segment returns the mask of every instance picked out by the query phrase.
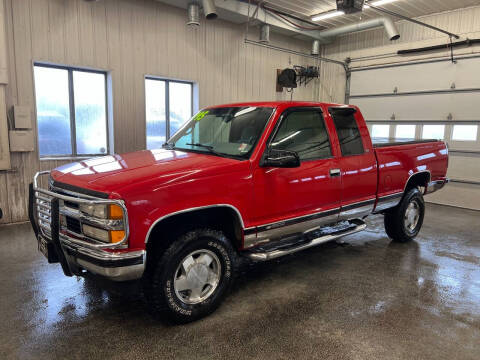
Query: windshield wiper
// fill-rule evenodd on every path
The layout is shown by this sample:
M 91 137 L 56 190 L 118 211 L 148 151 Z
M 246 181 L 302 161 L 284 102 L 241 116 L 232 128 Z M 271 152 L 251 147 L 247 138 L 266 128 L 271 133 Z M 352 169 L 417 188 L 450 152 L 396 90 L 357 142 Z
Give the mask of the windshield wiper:
M 186 145 L 201 147 L 207 149 L 209 152 L 218 156 L 224 156 L 225 154 L 215 151 L 213 146 L 199 143 L 186 143 Z
M 162 143 L 162 148 L 170 150 L 175 148 L 175 143 L 164 143 L 163 145 Z

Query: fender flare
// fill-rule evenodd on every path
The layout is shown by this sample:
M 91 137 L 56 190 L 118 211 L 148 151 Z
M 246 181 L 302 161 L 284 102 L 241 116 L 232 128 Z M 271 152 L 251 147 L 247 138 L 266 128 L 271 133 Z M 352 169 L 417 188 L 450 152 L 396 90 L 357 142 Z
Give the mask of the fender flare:
M 243 218 L 239 210 L 234 206 L 230 204 L 214 204 L 210 205 L 203 206 L 190 208 L 177 211 L 163 215 L 154 221 L 150 226 L 145 238 L 145 244 L 147 244 L 152 231 L 156 226 L 156 225 L 162 221 L 174 216 L 205 209 L 223 207 L 233 209 L 236 214 L 240 223 L 242 230 L 245 230 L 245 226 L 244 223 Z

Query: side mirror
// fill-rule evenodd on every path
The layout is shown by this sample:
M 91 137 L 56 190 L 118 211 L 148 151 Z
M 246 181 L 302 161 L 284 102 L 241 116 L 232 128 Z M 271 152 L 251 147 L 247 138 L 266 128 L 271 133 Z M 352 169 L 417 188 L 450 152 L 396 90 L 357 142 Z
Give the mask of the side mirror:
M 269 149 L 265 154 L 261 163 L 260 166 L 265 167 L 290 168 L 300 167 L 300 159 L 297 153 L 293 151 L 281 150 L 273 149 Z

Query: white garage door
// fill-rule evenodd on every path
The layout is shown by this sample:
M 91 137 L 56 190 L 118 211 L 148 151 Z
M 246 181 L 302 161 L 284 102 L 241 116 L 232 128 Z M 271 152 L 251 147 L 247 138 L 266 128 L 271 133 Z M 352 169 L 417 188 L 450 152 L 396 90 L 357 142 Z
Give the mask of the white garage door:
M 349 102 L 360 107 L 368 123 L 373 137 L 409 138 L 416 139 L 437 138 L 446 140 L 450 150 L 450 160 L 448 176 L 453 181 L 447 188 L 427 197 L 427 201 L 480 210 L 480 57 L 466 57 L 457 59 L 456 63 L 445 60 L 373 67 L 352 70 Z

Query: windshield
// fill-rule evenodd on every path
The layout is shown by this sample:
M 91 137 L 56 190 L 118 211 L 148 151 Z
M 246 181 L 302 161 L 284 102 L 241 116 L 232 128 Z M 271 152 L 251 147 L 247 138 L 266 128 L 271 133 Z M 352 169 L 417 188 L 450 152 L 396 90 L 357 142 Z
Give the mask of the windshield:
M 223 107 L 219 108 L 212 108 L 200 111 L 173 136 L 164 146 L 181 150 L 191 150 L 201 152 L 210 153 L 219 156 L 227 156 L 237 158 L 245 159 L 249 157 L 263 131 L 268 120 L 273 112 L 273 108 L 267 107 Z

